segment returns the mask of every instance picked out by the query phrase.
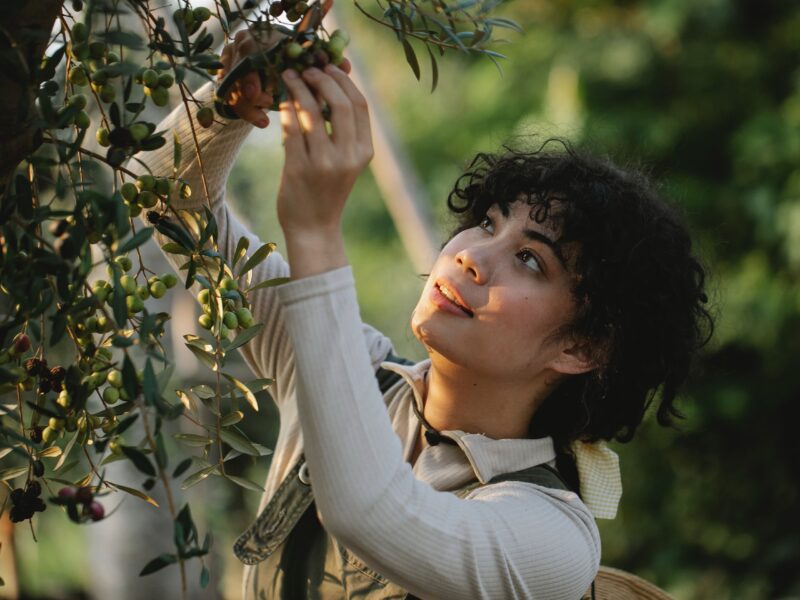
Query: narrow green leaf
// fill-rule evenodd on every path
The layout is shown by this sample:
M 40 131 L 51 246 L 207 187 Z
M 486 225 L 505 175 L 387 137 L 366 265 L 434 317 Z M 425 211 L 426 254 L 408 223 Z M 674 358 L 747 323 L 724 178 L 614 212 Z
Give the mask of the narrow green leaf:
M 134 488 L 115 483 L 109 481 L 105 481 L 111 486 L 131 495 L 135 496 L 143 500 L 157 508 L 159 507 L 159 504 L 152 498 L 143 492 Z
M 218 465 L 212 465 L 212 466 L 204 468 L 194 473 L 185 479 L 181 485 L 181 489 L 185 490 L 201 482 L 213 473 L 218 469 Z
M 242 382 L 237 379 L 231 375 L 224 373 L 223 374 L 244 396 L 247 401 L 256 413 L 259 410 L 257 400 L 255 396 L 251 390 Z
M 214 357 L 211 353 L 207 352 L 188 343 L 187 342 L 186 346 L 203 364 L 215 372 L 217 369 Z
M 136 370 L 128 354 L 125 354 L 123 361 L 122 375 L 123 377 L 123 386 L 129 396 L 130 400 L 134 400 L 138 394 L 138 389 L 139 385 Z
M 191 386 L 190 391 L 202 399 L 212 398 L 216 396 L 216 392 L 209 386 L 204 384 L 199 384 L 201 385 Z
M 226 473 L 224 476 L 225 478 L 242 487 L 249 490 L 263 492 L 264 488 L 253 482 L 245 478 L 236 476 L 230 475 Z
M 244 416 L 242 412 L 237 410 L 230 413 L 222 417 L 220 423 L 223 427 L 236 424 L 242 420 Z
M 290 281 L 291 281 L 291 277 L 279 277 L 266 280 L 261 282 L 251 287 L 246 290 L 247 293 L 260 289 L 281 285 Z
M 410 44 L 404 36 L 401 40 L 405 54 L 406 60 L 411 67 L 414 74 L 417 80 L 420 80 L 421 75 L 419 63 L 414 50 Z
M 67 457 L 75 444 L 79 435 L 77 432 L 68 442 L 65 447 L 58 461 L 53 469 L 55 471 L 59 471 L 63 467 Z
M 246 261 L 238 275 L 240 277 L 255 267 L 268 257 L 276 248 L 276 244 L 270 242 L 263 245 Z
M 233 261 L 231 267 L 233 270 L 244 255 L 249 247 L 249 240 L 246 236 L 242 236 L 239 240 L 235 251 Z
M 146 227 L 138 231 L 117 249 L 117 253 L 122 254 L 126 253 L 142 245 L 152 237 L 154 231 L 154 227 Z
M 438 84 L 438 65 L 435 56 L 431 50 L 429 46 L 425 45 L 427 50 L 430 58 L 431 63 L 432 81 L 431 93 L 434 92 Z
M 162 245 L 161 248 L 164 252 L 188 256 L 191 256 L 191 251 L 176 243 L 172 242 L 169 242 Z
M 162 554 L 148 563 L 142 570 L 139 575 L 144 576 L 156 572 L 169 565 L 177 562 L 177 557 L 172 554 Z
M 208 568 L 204 565 L 202 566 L 200 577 L 200 585 L 203 590 L 208 586 L 210 580 L 210 576 Z
M 125 456 L 142 472 L 147 475 L 153 477 L 157 475 L 156 471 L 152 464 L 145 454 L 137 448 L 129 446 L 120 445 L 120 448 Z
M 191 458 L 186 458 L 178 464 L 173 472 L 172 477 L 177 478 L 185 472 L 191 466 L 192 460 Z
M 219 433 L 221 439 L 227 444 L 238 451 L 253 456 L 260 456 L 258 449 L 254 447 L 252 443 L 242 434 L 232 429 L 221 429 Z
M 189 446 L 196 447 L 203 447 L 212 444 L 213 440 L 207 437 L 195 434 L 175 434 L 174 437 L 178 440 Z
M 258 332 L 263 328 L 263 323 L 258 323 L 239 333 L 232 341 L 228 342 L 224 339 L 223 344 L 223 348 L 226 352 L 240 347 L 245 344 L 258 334 Z
M 28 470 L 28 465 L 20 467 L 15 467 L 4 469 L 0 472 L 0 481 L 4 481 L 13 479 L 21 475 L 25 474 Z
M 177 174 L 180 168 L 182 157 L 182 149 L 180 141 L 177 132 L 173 131 L 174 140 L 173 138 L 174 145 L 173 154 L 173 173 Z

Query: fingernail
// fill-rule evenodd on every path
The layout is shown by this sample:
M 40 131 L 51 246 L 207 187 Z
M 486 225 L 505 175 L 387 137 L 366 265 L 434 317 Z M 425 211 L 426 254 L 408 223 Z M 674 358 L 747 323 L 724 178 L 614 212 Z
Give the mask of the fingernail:
M 267 127 L 268 123 L 267 119 L 262 119 L 257 122 L 257 126 L 260 128 L 264 128 Z
M 295 79 L 299 76 L 297 72 L 291 69 L 287 69 L 289 70 L 284 71 L 283 76 L 284 79 Z
M 319 74 L 319 70 L 315 68 L 311 67 L 304 70 L 303 74 L 307 76 L 310 76 L 315 77 Z

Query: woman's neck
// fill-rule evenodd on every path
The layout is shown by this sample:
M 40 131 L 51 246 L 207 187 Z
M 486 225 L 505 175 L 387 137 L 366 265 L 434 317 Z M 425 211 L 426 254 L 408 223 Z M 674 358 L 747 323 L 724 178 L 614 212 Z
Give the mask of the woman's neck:
M 555 374 L 544 373 L 539 377 L 527 382 L 511 381 L 452 363 L 439 355 L 431 356 L 431 367 L 428 373 L 424 409 L 424 416 L 431 426 L 438 430 L 459 430 L 471 433 L 480 433 L 494 439 L 522 438 L 527 436 L 531 420 L 540 402 L 551 390 L 554 382 L 547 381 Z

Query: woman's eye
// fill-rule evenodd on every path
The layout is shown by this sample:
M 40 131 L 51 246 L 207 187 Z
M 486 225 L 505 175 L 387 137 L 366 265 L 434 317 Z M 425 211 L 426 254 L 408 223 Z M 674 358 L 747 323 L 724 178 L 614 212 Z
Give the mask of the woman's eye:
M 541 265 L 536 255 L 531 251 L 527 249 L 522 249 L 517 255 L 520 260 L 527 266 L 533 270 L 537 272 L 542 272 Z
M 482 229 L 492 232 L 493 228 L 493 225 L 491 219 L 487 216 L 480 222 L 478 226 Z

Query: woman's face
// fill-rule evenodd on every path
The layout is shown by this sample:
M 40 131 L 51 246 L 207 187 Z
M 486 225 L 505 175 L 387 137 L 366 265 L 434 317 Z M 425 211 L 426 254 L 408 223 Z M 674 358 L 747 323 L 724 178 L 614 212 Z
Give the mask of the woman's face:
M 555 241 L 558 232 L 530 218 L 530 206 L 524 201 L 509 204 L 505 215 L 496 203 L 487 212 L 486 219 L 478 226 L 461 232 L 449 241 L 436 260 L 411 320 L 412 330 L 433 357 L 436 352 L 449 361 L 487 375 L 505 377 L 509 382 L 530 380 L 549 368 L 559 371 L 564 349 L 570 342 L 552 334 L 572 319 L 575 304 L 571 292 L 572 274 L 568 271 L 567 258 Z

